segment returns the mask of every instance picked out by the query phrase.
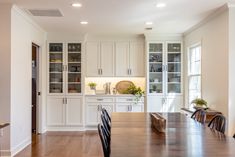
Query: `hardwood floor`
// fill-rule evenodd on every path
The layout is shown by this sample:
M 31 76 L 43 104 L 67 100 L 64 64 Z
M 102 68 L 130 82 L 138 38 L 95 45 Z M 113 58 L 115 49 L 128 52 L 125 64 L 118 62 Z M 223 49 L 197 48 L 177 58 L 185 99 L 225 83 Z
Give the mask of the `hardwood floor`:
M 102 146 L 97 132 L 93 131 L 87 131 L 85 132 L 48 132 L 44 134 L 40 135 L 35 135 L 31 138 L 33 138 L 32 144 L 27 147 L 15 156 L 16 157 L 103 157 Z

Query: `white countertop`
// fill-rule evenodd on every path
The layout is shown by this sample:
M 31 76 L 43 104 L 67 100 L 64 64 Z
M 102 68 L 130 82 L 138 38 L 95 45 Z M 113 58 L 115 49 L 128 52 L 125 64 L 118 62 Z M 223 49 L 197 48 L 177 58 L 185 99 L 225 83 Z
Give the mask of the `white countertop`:
M 129 94 L 85 94 L 85 96 L 89 96 L 100 97 L 117 97 L 115 96 L 122 97 L 131 97 L 135 95 Z

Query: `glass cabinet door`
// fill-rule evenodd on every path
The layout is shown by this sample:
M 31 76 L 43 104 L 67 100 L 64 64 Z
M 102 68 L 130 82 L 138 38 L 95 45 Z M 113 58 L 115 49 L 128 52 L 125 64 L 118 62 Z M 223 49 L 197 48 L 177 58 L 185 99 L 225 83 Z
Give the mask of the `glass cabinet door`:
M 49 93 L 63 93 L 63 44 L 61 43 L 50 43 L 49 46 Z
M 168 43 L 167 46 L 167 79 L 167 83 L 168 93 L 181 93 L 181 43 Z
M 163 93 L 163 68 L 162 70 L 163 64 L 163 43 L 150 43 L 149 46 L 149 52 L 148 56 L 149 60 L 148 59 L 149 65 L 149 93 Z
M 67 93 L 81 93 L 81 43 L 68 43 L 67 48 Z

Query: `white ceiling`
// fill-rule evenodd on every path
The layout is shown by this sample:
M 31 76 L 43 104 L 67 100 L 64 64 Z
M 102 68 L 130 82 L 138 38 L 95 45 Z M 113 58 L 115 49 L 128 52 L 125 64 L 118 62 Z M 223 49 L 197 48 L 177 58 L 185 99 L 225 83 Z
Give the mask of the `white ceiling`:
M 32 17 L 38 24 L 48 32 L 78 33 L 79 34 L 91 33 L 96 34 L 142 34 L 146 32 L 145 27 L 145 22 L 150 21 L 154 23 L 151 27 L 153 27 L 152 32 L 161 33 L 182 33 L 184 32 L 205 18 L 218 8 L 225 4 L 228 0 L 0 0 L 0 2 L 8 2 L 16 4 L 19 8 L 26 9 L 59 9 L 65 17 Z M 157 2 L 163 2 L 168 5 L 164 8 L 156 8 L 155 6 Z M 74 8 L 70 5 L 74 2 L 80 2 L 83 6 L 80 8 Z M 84 19 L 90 23 L 84 26 L 79 23 Z

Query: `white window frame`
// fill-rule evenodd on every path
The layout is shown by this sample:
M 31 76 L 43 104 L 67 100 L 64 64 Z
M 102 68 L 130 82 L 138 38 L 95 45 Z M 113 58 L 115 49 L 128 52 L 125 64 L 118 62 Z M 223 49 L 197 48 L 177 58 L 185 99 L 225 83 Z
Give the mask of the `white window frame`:
M 197 43 L 192 45 L 188 47 L 188 72 L 187 76 L 188 78 L 188 101 L 189 107 L 191 103 L 190 100 L 191 102 L 190 97 L 190 81 L 192 77 L 199 76 L 200 78 L 200 93 L 199 98 L 201 98 L 202 94 L 202 70 L 201 71 L 202 67 L 202 49 L 201 42 L 199 42 Z M 200 72 L 195 74 L 192 74 L 191 71 L 191 64 L 192 66 L 191 59 L 191 55 L 192 49 L 196 48 L 199 47 L 200 47 Z

